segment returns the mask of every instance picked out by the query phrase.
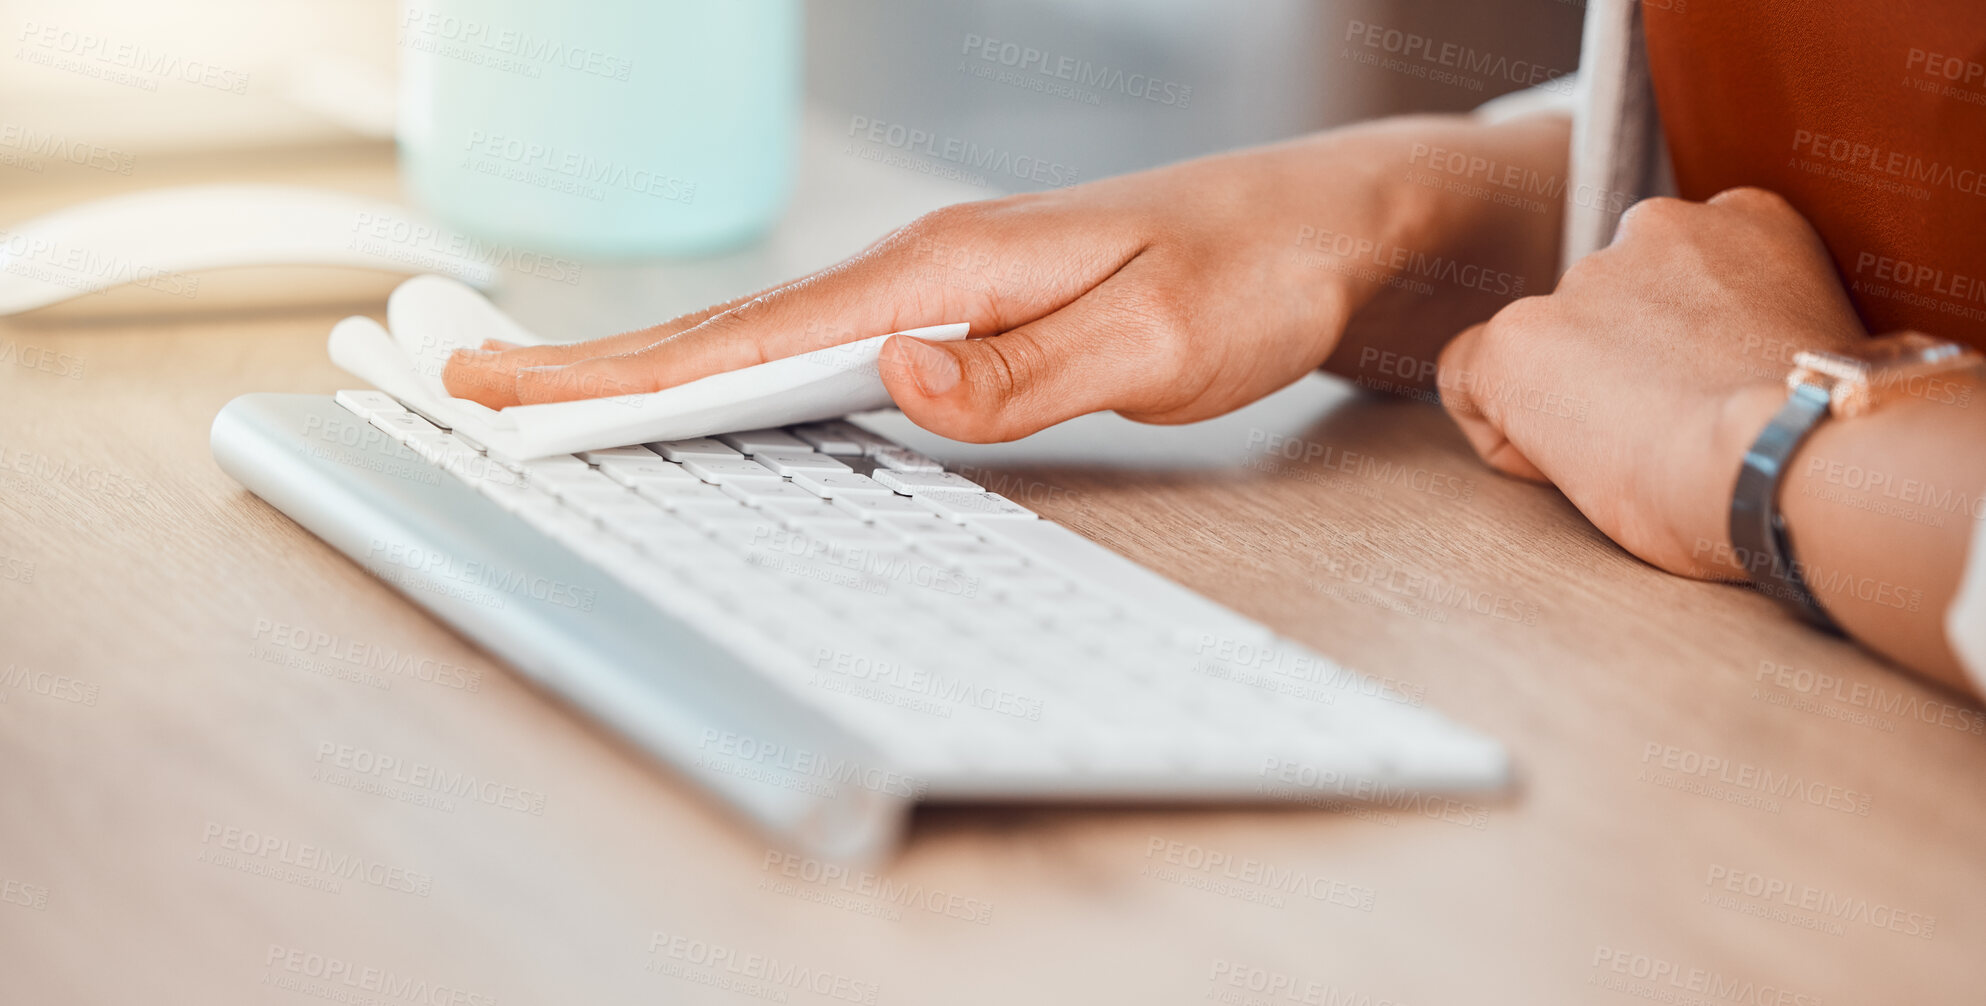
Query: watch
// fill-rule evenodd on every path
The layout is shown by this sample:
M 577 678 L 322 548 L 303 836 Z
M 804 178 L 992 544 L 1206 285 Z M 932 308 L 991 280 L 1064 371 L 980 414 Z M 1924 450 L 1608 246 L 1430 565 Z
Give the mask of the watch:
M 1925 394 L 1931 376 L 1974 367 L 1982 357 L 1967 347 L 1912 331 L 1870 340 L 1846 351 L 1798 352 L 1786 381 L 1789 397 L 1746 452 L 1729 511 L 1729 534 L 1734 555 L 1757 587 L 1815 625 L 1836 632 L 1840 631 L 1810 591 L 1776 500 L 1786 467 L 1808 436 L 1826 417 L 1857 418 L 1896 398 Z

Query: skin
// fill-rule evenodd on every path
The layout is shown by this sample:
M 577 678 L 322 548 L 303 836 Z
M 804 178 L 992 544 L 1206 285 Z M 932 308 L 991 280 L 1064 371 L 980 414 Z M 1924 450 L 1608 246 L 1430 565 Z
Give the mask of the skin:
M 452 357 L 443 378 L 451 392 L 495 408 L 662 389 L 722 371 L 902 329 L 966 320 L 972 337 L 957 343 L 891 338 L 879 361 L 890 395 L 912 421 L 952 439 L 983 442 L 1016 438 L 1077 415 L 1106 409 L 1155 424 L 1189 422 L 1231 411 L 1322 367 L 1384 391 L 1433 388 L 1485 461 L 1505 474 L 1554 483 L 1594 524 L 1633 554 L 1676 575 L 1742 580 L 1726 531 L 1726 514 L 1743 452 L 1781 403 L 1792 349 L 1846 347 L 1864 334 L 1813 230 L 1775 195 L 1739 189 L 1702 204 L 1650 199 L 1629 210 L 1614 245 L 1580 262 L 1552 289 L 1561 221 L 1557 205 L 1513 207 L 1439 168 L 1471 158 L 1521 176 L 1563 179 L 1570 125 L 1563 116 L 1539 115 L 1500 124 L 1444 115 L 1389 119 L 1065 189 L 953 206 L 921 218 L 830 269 L 640 331 L 567 346 L 516 348 L 496 343 Z M 1861 419 L 1826 423 L 1796 457 L 1781 500 L 1809 579 L 1829 583 L 1820 600 L 1850 634 L 1908 667 L 1965 688 L 1941 630 L 1972 531 L 1970 518 L 1911 523 L 1854 502 L 1841 473 L 1853 468 L 1980 493 L 1986 477 L 1986 412 L 1916 397 Z
M 1442 400 L 1484 460 L 1506 474 L 1553 483 L 1599 528 L 1633 554 L 1671 573 L 1703 579 L 1744 580 L 1743 557 L 1730 546 L 1727 511 L 1744 453 L 1786 399 L 1784 379 L 1796 351 L 1847 349 L 1867 338 L 1817 234 L 1783 199 L 1759 189 L 1733 189 L 1702 203 L 1652 198 L 1630 208 L 1612 245 L 1574 264 L 1551 295 L 1518 300 L 1449 343 L 1440 360 Z M 1943 620 L 1961 576 L 1976 521 L 1905 487 L 1913 483 L 1975 501 L 1986 488 L 1986 409 L 1975 407 L 1977 374 L 1964 372 L 1905 387 L 1869 415 L 1824 421 L 1793 457 L 1779 497 L 1805 578 L 1828 614 L 1852 636 L 1894 660 L 1956 688 L 1972 690 L 1946 643 Z
M 1356 378 L 1363 350 L 1381 343 L 1425 362 L 1415 379 L 1431 388 L 1435 352 L 1460 327 L 1487 317 L 1510 296 L 1465 286 L 1424 294 L 1393 285 L 1392 256 L 1412 253 L 1496 266 L 1536 290 L 1550 283 L 1559 218 L 1403 182 L 1419 146 L 1461 150 L 1548 175 L 1560 175 L 1569 126 L 1558 116 L 1488 127 L 1461 116 L 1387 120 L 1060 190 L 952 206 L 921 218 L 841 263 L 806 278 L 636 332 L 572 346 L 459 353 L 443 373 L 450 392 L 494 407 L 657 390 L 718 372 L 892 331 L 966 320 L 973 338 L 959 344 L 892 338 L 881 353 L 881 372 L 894 400 L 915 423 L 954 439 L 981 442 L 1014 439 L 1077 415 L 1108 409 L 1142 421 L 1177 424 L 1220 415 L 1280 388 L 1323 364 Z

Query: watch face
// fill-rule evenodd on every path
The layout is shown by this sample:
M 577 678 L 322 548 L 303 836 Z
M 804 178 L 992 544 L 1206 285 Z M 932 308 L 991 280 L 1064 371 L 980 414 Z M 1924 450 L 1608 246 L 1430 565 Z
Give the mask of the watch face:
M 1811 383 L 1829 389 L 1833 411 L 1838 415 L 1851 416 L 1863 414 L 1918 378 L 1969 368 L 1980 362 L 1980 355 L 1965 346 L 1914 332 L 1873 339 L 1845 352 L 1801 352 L 1795 356 L 1796 370 L 1788 377 L 1788 385 Z

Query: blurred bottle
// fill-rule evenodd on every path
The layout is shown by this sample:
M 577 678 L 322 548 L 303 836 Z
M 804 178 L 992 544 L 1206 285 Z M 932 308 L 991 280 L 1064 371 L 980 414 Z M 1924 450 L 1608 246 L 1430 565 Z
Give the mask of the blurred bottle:
M 398 35 L 403 55 L 398 131 L 402 176 L 413 198 L 438 218 L 469 233 L 513 245 L 582 258 L 631 258 L 713 252 L 751 240 L 773 226 L 788 197 L 797 128 L 801 70 L 800 0 L 420 0 L 402 7 Z

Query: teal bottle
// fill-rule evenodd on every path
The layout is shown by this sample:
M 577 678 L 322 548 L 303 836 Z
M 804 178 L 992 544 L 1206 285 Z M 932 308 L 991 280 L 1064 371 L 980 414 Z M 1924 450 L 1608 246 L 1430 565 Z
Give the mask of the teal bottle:
M 402 79 L 397 129 L 402 179 L 412 200 L 443 222 L 484 240 L 580 259 L 613 260 L 712 253 L 750 242 L 774 225 L 789 196 L 801 89 L 801 14 L 798 0 L 429 0 L 400 9 Z

